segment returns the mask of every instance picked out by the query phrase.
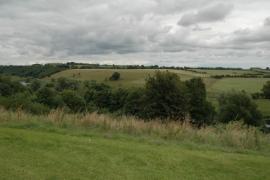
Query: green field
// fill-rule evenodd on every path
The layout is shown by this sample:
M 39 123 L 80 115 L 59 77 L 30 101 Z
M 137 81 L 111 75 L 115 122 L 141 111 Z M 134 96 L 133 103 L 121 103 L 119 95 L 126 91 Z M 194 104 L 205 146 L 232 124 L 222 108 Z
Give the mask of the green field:
M 261 99 L 257 100 L 256 100 L 258 107 L 265 117 L 266 116 L 270 116 L 270 104 L 269 100 Z
M 268 81 L 270 81 L 270 78 L 223 78 L 225 79 L 220 79 L 218 80 L 209 87 L 208 86 L 208 91 L 211 92 L 216 92 L 216 93 L 229 91 L 231 90 L 235 90 L 239 91 L 243 90 L 247 92 L 248 93 L 253 93 L 260 92 L 264 84 Z
M 229 151 L 196 145 L 188 146 L 180 143 L 167 141 L 148 139 L 123 135 L 105 134 L 88 131 L 88 133 L 73 133 L 72 130 L 64 131 L 60 129 L 38 128 L 32 125 L 11 127 L 0 126 L 0 173 L 1 179 L 214 179 L 241 179 L 245 180 L 250 179 L 267 179 L 269 176 L 270 156 L 267 154 L 262 154 L 258 152 L 245 152 Z
M 204 70 L 197 69 L 194 71 L 201 72 L 207 72 L 204 74 L 182 70 L 168 70 L 178 74 L 182 80 L 186 80 L 190 79 L 194 77 L 203 77 L 208 93 L 209 99 L 215 104 L 217 105 L 216 98 L 220 93 L 232 90 L 240 91 L 244 90 L 248 93 L 255 93 L 260 91 L 265 83 L 270 80 L 270 78 L 228 78 L 218 79 L 210 78 L 211 75 L 239 75 L 247 73 L 257 73 L 256 71 L 248 70 Z M 156 70 L 152 69 L 73 69 L 60 72 L 50 77 L 50 78 L 54 78 L 65 77 L 74 79 L 79 80 L 93 80 L 105 83 L 110 85 L 114 87 L 129 87 L 127 88 L 135 87 L 139 87 L 144 85 L 146 79 L 149 75 L 153 75 Z M 258 101 L 259 108 L 263 113 L 264 117 L 270 115 L 270 101 L 266 100 L 261 100 L 263 101 Z M 118 81 L 112 81 L 114 82 L 108 80 L 114 71 L 120 72 L 122 78 Z M 166 71 L 165 69 L 161 71 Z
M 156 70 L 152 69 L 119 69 L 115 70 L 111 69 L 71 69 L 73 70 L 68 70 L 60 72 L 50 77 L 53 78 L 65 77 L 80 80 L 94 80 L 100 82 L 104 82 L 113 86 L 122 87 L 126 87 L 143 86 L 146 78 L 154 74 Z M 176 70 L 169 70 L 172 72 L 176 73 L 180 76 L 182 80 L 186 80 L 196 76 L 198 77 L 204 76 L 206 76 L 201 74 L 189 72 L 190 71 Z M 109 81 L 108 80 L 112 73 L 118 71 L 121 75 L 121 79 L 118 81 L 113 82 Z
M 54 78 L 65 77 L 80 80 L 94 80 L 99 82 L 103 82 L 115 86 L 130 87 L 143 86 L 145 80 L 149 75 L 153 75 L 156 70 L 152 69 L 92 69 L 71 69 L 73 70 L 68 70 L 57 73 L 49 78 Z M 270 78 L 232 78 L 216 79 L 210 78 L 210 75 L 230 74 L 239 73 L 237 74 L 252 73 L 257 73 L 253 71 L 243 70 L 195 70 L 200 71 L 207 72 L 207 74 L 202 74 L 189 71 L 181 70 L 168 70 L 177 74 L 178 74 L 182 80 L 186 80 L 195 77 L 202 77 L 206 84 L 207 88 L 209 92 L 219 92 L 233 90 L 244 90 L 249 93 L 259 92 L 261 89 L 264 83 L 270 80 Z M 108 80 L 112 73 L 118 71 L 121 75 L 121 79 L 118 81 L 112 82 Z M 160 71 L 166 71 L 165 69 Z
M 237 75 L 252 74 L 257 74 L 258 72 L 250 70 L 223 70 L 207 69 L 193 69 L 194 71 L 208 74 L 209 75 Z

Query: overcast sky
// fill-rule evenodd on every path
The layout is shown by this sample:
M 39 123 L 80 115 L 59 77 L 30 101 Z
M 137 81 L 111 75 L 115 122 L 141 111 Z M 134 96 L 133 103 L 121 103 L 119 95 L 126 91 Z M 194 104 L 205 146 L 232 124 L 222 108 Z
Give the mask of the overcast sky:
M 118 64 L 150 64 L 184 66 L 218 66 L 245 67 L 258 66 L 263 67 L 270 66 L 270 0 L 161 0 L 38 0 L 0 0 L 0 64 L 24 64 L 74 61 L 78 62 Z

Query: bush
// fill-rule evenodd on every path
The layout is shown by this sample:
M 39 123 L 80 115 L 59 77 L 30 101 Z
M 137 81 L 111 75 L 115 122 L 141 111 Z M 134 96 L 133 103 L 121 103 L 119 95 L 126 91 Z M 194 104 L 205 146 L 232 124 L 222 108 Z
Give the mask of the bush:
M 33 97 L 28 93 L 18 93 L 9 97 L 4 97 L 0 98 L 0 104 L 6 108 L 7 109 L 15 110 L 20 109 L 21 109 L 27 112 L 35 114 L 41 114 L 48 113 L 50 108 L 42 104 L 34 102 L 34 97 Z
M 111 81 L 116 81 L 120 79 L 120 73 L 118 72 L 114 72 L 109 79 Z
M 137 89 L 133 89 L 129 91 L 127 96 L 126 99 L 123 109 L 123 111 L 125 115 L 129 115 L 141 117 L 144 118 L 143 111 L 144 105 L 143 107 L 144 101 L 144 89 L 140 88 Z
M 0 76 L 0 95 L 3 96 L 9 96 L 13 95 L 17 93 L 24 92 L 27 90 L 21 83 L 17 81 L 13 81 L 8 77 L 4 77 Z
M 189 113 L 193 124 L 195 124 L 199 126 L 201 126 L 205 124 L 210 124 L 214 121 L 215 110 L 211 103 L 206 101 L 206 90 L 205 85 L 202 79 L 200 78 L 194 78 L 186 82 L 186 85 L 188 89 L 189 110 Z
M 238 121 L 243 120 L 245 124 L 250 125 L 258 126 L 261 125 L 262 121 L 262 117 L 261 113 L 257 110 L 257 106 L 255 102 L 244 92 L 230 92 L 226 94 L 222 94 L 218 99 L 219 105 L 219 115 L 218 117 L 221 122 L 226 123 L 230 122 L 231 121 Z
M 84 98 L 85 99 L 87 104 L 94 104 L 97 108 L 101 109 L 108 108 L 106 109 L 110 108 L 111 104 L 112 91 L 111 87 L 104 84 L 99 84 L 95 82 L 89 82 L 85 84 L 87 89 L 85 93 Z
M 31 90 L 34 92 L 38 91 L 41 87 L 41 82 L 39 80 L 35 79 L 30 85 Z
M 65 103 L 70 110 L 74 112 L 81 112 L 85 110 L 86 108 L 86 104 L 84 100 L 81 96 L 79 96 L 77 92 L 70 90 L 66 90 L 62 92 L 62 97 Z
M 5 83 L 0 82 L 0 96 L 8 96 L 12 95 L 12 91 L 13 91 L 10 85 Z
M 124 106 L 126 102 L 126 99 L 129 93 L 127 90 L 120 88 L 118 89 L 116 89 L 112 91 L 111 98 L 110 109 L 109 107 L 110 112 L 121 111 L 122 111 Z
M 186 116 L 188 110 L 187 101 L 187 89 L 185 84 L 181 81 L 177 74 L 168 72 L 169 71 L 163 72 L 157 71 L 153 77 L 146 79 L 144 104 L 140 105 L 145 107 L 143 111 L 145 118 L 152 119 L 159 118 L 163 119 L 180 120 L 184 120 Z
M 259 99 L 264 97 L 265 96 L 261 93 L 252 93 L 251 95 L 252 99 Z
M 39 89 L 36 95 L 37 97 L 36 101 L 39 103 L 45 104 L 51 108 L 57 108 L 63 106 L 63 101 L 60 95 L 58 95 L 57 91 L 56 91 L 52 88 L 46 87 L 42 87 L 44 88 Z
M 270 81 L 269 81 L 263 86 L 262 91 L 262 92 L 265 98 L 270 99 Z
M 62 78 L 57 79 L 55 86 L 55 88 L 57 91 L 72 90 L 78 90 L 80 85 L 78 81 L 72 80 L 65 78 L 62 77 Z

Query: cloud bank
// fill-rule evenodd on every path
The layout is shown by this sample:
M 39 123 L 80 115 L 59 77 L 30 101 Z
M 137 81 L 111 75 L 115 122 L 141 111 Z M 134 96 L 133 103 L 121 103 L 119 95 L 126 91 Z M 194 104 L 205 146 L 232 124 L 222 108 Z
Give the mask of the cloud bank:
M 22 1 L 12 0 L 0 0 L 0 64 L 23 64 L 73 61 L 94 63 L 137 64 L 181 65 L 196 66 L 214 66 L 218 65 L 247 67 L 252 66 L 270 66 L 270 12 L 270 2 L 266 0 L 257 1 L 245 0 L 229 0 L 225 2 L 220 0 L 139 0 L 135 1 L 123 0 L 102 0 L 98 1 L 90 0 L 26 0 Z

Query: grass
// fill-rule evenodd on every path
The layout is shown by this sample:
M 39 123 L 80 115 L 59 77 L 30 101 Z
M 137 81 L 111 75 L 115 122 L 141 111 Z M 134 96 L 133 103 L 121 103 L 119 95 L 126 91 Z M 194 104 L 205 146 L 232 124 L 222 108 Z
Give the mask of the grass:
M 243 128 L 238 125 L 229 125 L 225 131 L 218 131 L 212 127 L 200 131 L 192 129 L 189 125 L 171 124 L 163 125 L 159 123 L 145 123 L 132 118 L 113 119 L 109 117 L 95 114 L 81 115 L 66 115 L 59 111 L 52 112 L 49 116 L 33 116 L 19 111 L 15 114 L 1 109 L 0 120 L 0 173 L 1 179 L 180 179 L 266 179 L 269 175 L 270 158 L 269 149 L 269 137 L 261 134 L 256 134 L 254 129 Z M 220 145 L 215 139 L 220 140 Z M 253 139 L 256 135 L 258 140 Z M 250 144 L 245 146 L 242 144 Z
M 0 140 L 1 144 L 0 149 L 0 157 L 1 161 L 0 168 L 0 174 L 2 179 L 98 179 L 196 179 L 266 179 L 269 173 L 270 157 L 266 156 L 254 154 L 243 154 L 206 150 L 191 150 L 187 148 L 171 144 L 153 144 L 134 140 L 117 138 L 112 139 L 104 137 L 100 137 L 92 136 L 88 137 L 84 136 L 72 136 L 68 134 L 63 135 L 58 133 L 48 132 L 39 132 L 31 130 L 26 130 L 6 128 L 0 128 Z
M 250 70 L 223 70 L 207 69 L 193 69 L 194 71 L 206 73 L 209 75 L 237 75 L 252 74 L 257 74 L 258 72 Z
M 261 111 L 264 116 L 270 116 L 270 100 L 264 99 L 258 99 L 260 100 L 256 100 L 256 102 L 260 111 Z
M 208 87 L 208 91 L 211 92 L 219 93 L 220 92 L 224 92 L 232 90 L 240 90 L 238 91 L 244 90 L 248 93 L 253 93 L 260 92 L 264 84 L 268 81 L 270 81 L 270 78 L 226 78 L 218 80 L 216 82 L 211 85 L 213 86 Z

